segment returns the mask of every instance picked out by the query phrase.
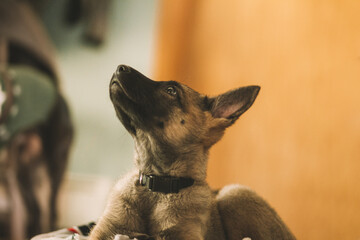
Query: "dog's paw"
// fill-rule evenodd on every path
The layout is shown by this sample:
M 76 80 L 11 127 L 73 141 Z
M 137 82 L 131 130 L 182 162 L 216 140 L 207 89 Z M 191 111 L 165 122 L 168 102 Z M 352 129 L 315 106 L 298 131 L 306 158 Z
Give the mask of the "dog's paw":
M 113 240 L 130 240 L 130 238 L 126 235 L 117 234 L 117 236 L 116 234 Z
M 115 240 L 132 240 L 130 239 L 137 240 L 155 240 L 154 238 L 146 234 L 134 233 L 133 234 L 125 235 L 116 235 L 114 239 Z
M 136 240 L 154 240 L 156 239 L 146 234 L 134 234 L 134 236 L 132 238 Z

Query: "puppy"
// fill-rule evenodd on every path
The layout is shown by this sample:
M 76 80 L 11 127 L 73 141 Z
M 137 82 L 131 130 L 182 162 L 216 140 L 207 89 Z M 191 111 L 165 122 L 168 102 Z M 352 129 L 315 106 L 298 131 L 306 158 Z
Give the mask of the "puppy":
M 236 240 L 246 238 L 257 239 L 295 239 L 291 233 L 272 208 L 251 190 L 239 185 L 228 186 L 217 192 L 210 189 L 206 181 L 207 158 L 210 147 L 222 138 L 226 128 L 232 125 L 253 103 L 260 89 L 258 86 L 242 87 L 211 98 L 201 94 L 183 84 L 173 81 L 153 81 L 132 68 L 121 64 L 112 77 L 110 84 L 110 94 L 117 116 L 135 141 L 135 157 L 136 169 L 117 183 L 112 192 L 107 206 L 103 215 L 91 233 L 90 239 L 111 240 L 117 234 L 127 235 L 131 238 L 143 239 L 170 240 L 221 240 L 225 239 Z

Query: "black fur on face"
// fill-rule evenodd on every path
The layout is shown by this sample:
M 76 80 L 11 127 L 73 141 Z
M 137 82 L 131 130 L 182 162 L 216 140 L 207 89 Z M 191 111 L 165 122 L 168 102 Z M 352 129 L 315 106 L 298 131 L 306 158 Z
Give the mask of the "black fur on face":
M 173 81 L 153 81 L 132 68 L 124 65 L 120 65 L 110 81 L 110 96 L 118 117 L 124 126 L 135 139 L 136 161 L 138 165 L 142 170 L 154 173 L 168 174 L 176 168 L 190 174 L 191 169 L 201 169 L 201 176 L 205 175 L 206 164 L 204 163 L 208 149 L 221 138 L 226 128 L 233 124 L 253 103 L 259 90 L 258 86 L 251 86 L 235 89 L 215 97 L 209 97 L 200 94 L 186 85 Z M 185 159 L 197 159 L 192 161 Z
M 184 100 L 186 97 L 185 91 L 182 85 L 174 81 L 153 81 L 134 69 L 124 65 L 120 65 L 112 78 L 110 84 L 110 97 L 114 105 L 117 115 L 125 127 L 131 134 L 136 135 L 136 130 L 139 129 L 146 132 L 150 131 L 154 131 L 154 128 L 164 129 L 166 123 L 169 117 L 175 109 L 180 109 L 185 112 L 187 111 L 186 103 Z M 181 118 L 180 122 L 185 125 L 185 121 Z M 194 91 L 193 94 L 200 95 Z

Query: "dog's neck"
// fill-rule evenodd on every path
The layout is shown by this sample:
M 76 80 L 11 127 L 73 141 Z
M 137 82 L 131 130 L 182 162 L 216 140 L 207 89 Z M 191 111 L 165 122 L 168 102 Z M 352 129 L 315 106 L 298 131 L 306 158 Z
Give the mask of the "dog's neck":
M 200 146 L 194 147 L 187 147 L 185 151 L 184 149 L 161 148 L 161 144 L 155 143 L 148 139 L 140 141 L 135 141 L 135 162 L 139 171 L 150 176 L 152 174 L 160 176 L 170 176 L 177 177 L 192 178 L 197 181 L 205 181 L 206 177 L 208 151 Z

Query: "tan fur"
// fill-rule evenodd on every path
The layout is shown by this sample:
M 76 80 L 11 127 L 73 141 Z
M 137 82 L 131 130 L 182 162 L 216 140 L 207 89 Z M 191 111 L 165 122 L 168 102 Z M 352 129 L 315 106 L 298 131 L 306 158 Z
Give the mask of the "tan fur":
M 259 88 L 255 87 L 242 88 L 219 96 L 213 100 L 208 99 L 186 86 L 176 84 L 181 104 L 175 107 L 176 102 L 174 96 L 167 96 L 162 90 L 162 85 L 155 88 L 154 92 L 150 92 L 149 96 L 160 96 L 159 100 L 172 101 L 161 109 L 164 113 L 146 120 L 143 124 L 155 123 L 149 128 L 143 128 L 134 120 L 130 120 L 130 125 L 128 119 L 137 119 L 137 114 L 142 114 L 131 108 L 133 103 L 141 105 L 144 98 L 138 101 L 138 93 L 126 85 L 144 77 L 132 69 L 125 66 L 119 66 L 121 72 L 114 75 L 110 89 L 111 97 L 118 115 L 135 140 L 135 157 L 136 169 L 124 177 L 117 183 L 112 192 L 106 210 L 91 233 L 90 240 L 112 240 L 116 234 L 123 234 L 137 239 L 178 240 L 234 240 L 248 238 L 255 240 L 280 239 L 295 239 L 273 209 L 261 198 L 249 189 L 238 185 L 228 186 L 217 192 L 211 190 L 206 181 L 206 171 L 209 148 L 223 137 L 225 129 L 231 125 L 240 115 L 250 107 L 256 96 Z M 152 192 L 139 184 L 139 170 L 147 174 L 194 178 L 195 182 L 192 186 L 181 189 L 178 193 L 165 194 L 160 192 Z M 131 98 L 131 104 L 127 104 L 126 98 Z M 149 83 L 149 79 L 144 79 L 145 83 Z M 136 75 L 133 79 L 131 73 Z M 153 106 L 149 103 L 149 109 Z

